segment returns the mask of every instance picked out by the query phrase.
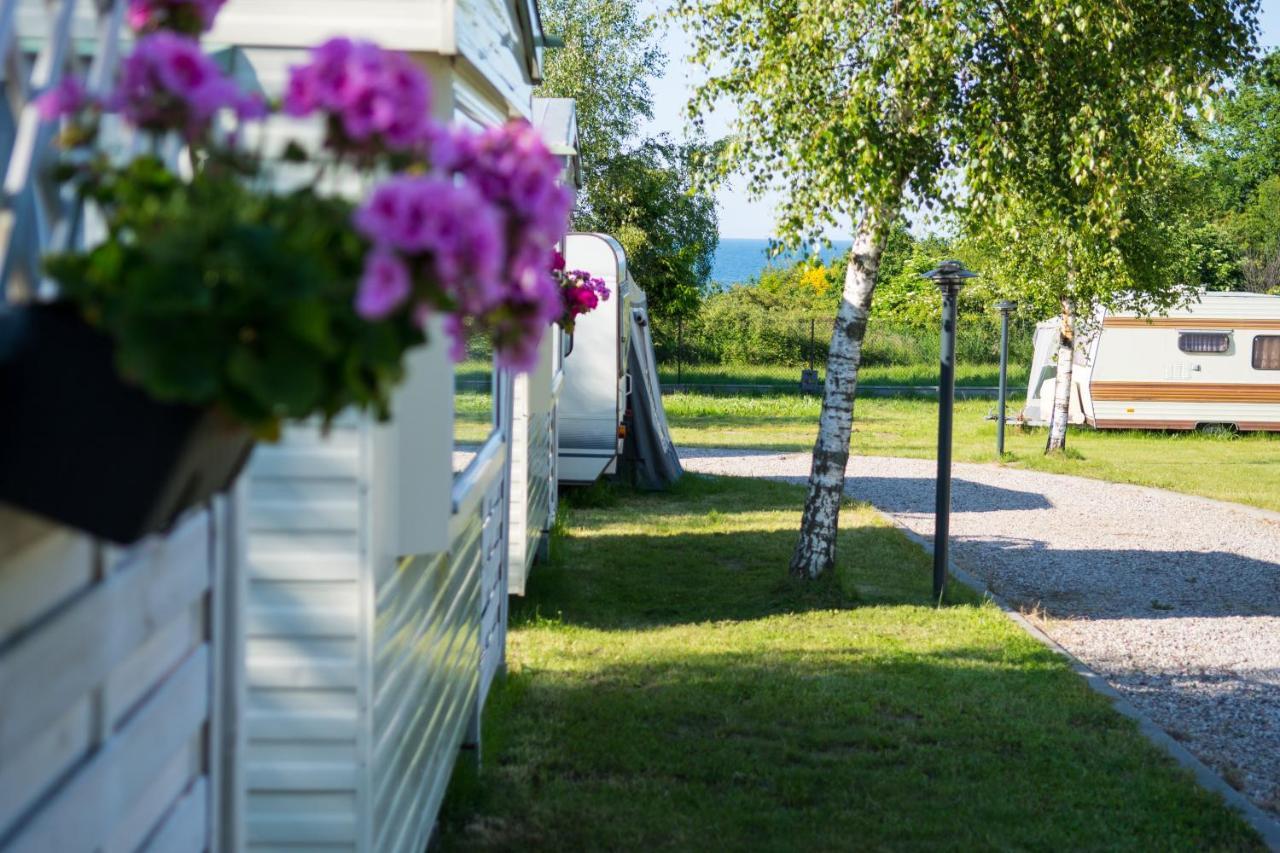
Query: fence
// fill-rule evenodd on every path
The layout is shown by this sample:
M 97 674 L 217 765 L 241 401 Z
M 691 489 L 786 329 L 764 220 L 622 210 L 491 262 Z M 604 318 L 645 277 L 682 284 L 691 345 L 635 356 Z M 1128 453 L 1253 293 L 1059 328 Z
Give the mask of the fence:
M 653 333 L 659 364 L 678 373 L 684 365 L 742 365 L 796 368 L 823 368 L 834 324 L 834 317 L 801 316 L 762 311 L 745 310 L 733 313 L 697 314 L 687 318 L 654 322 Z M 926 329 L 871 317 L 862 348 L 862 363 L 867 366 L 936 364 L 940 354 L 939 329 Z M 960 363 L 991 364 L 999 360 L 999 317 L 962 316 L 957 334 L 957 358 Z M 1031 318 L 1014 316 L 1010 333 L 1010 361 L 1014 364 L 1030 363 L 1034 322 Z

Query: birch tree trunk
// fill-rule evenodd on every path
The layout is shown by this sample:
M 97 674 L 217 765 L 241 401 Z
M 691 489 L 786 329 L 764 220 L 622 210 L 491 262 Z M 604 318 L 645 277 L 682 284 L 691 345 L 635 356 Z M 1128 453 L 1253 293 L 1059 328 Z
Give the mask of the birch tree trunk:
M 1075 318 L 1073 301 L 1068 297 L 1064 297 L 1061 302 L 1061 321 L 1055 380 L 1054 400 L 1045 452 L 1046 454 L 1065 450 L 1070 411 L 1070 403 L 1073 389 L 1074 335 Z
M 826 368 L 823 402 L 799 538 L 789 567 L 793 576 L 814 579 L 833 567 L 840 510 L 853 421 L 853 409 L 863 341 L 887 231 L 881 224 L 890 221 L 890 217 L 873 215 L 860 223 L 852 246 L 840 305 L 835 320 Z

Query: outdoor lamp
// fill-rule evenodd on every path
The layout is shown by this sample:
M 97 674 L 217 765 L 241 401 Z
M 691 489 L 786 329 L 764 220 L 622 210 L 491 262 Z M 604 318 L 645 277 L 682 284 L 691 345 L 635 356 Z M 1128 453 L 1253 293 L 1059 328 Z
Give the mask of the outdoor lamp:
M 955 342 L 958 292 L 967 279 L 976 277 L 977 273 L 970 271 L 959 260 L 947 260 L 922 276 L 937 283 L 943 297 L 940 360 L 937 471 L 933 560 L 933 598 L 940 604 L 945 588 L 948 560 L 949 517 L 951 502 L 951 462 L 954 400 Z
M 1001 316 L 1000 360 L 997 414 L 997 455 L 1002 458 L 1004 451 L 1004 443 L 1006 419 L 1008 347 L 1009 317 L 1012 311 L 1016 309 L 1018 303 L 1007 300 L 1002 300 L 995 305 Z

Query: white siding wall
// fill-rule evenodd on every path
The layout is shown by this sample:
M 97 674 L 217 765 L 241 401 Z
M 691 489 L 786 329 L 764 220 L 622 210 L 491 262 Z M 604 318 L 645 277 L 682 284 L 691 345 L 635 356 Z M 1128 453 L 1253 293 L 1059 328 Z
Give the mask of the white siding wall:
M 246 839 L 249 849 L 271 849 L 280 844 L 324 845 L 326 849 L 358 849 L 359 811 L 369 795 L 361 769 L 368 751 L 363 712 L 368 705 L 368 678 L 360 663 L 368 628 L 364 589 L 368 581 L 362 519 L 366 506 L 366 484 L 363 469 L 368 428 L 352 417 L 323 435 L 318 426 L 291 428 L 279 445 L 259 447 L 251 466 L 247 606 L 245 623 L 247 667 L 246 727 Z
M 536 369 L 515 379 L 513 397 L 511 526 L 509 568 L 509 593 L 517 595 L 524 594 L 529 573 L 554 520 L 557 445 L 555 440 L 558 411 L 559 378 L 553 373 L 555 361 L 553 348 L 561 345 L 558 327 L 548 334 L 542 345 L 542 352 Z
M 127 549 L 102 545 L 80 534 L 0 508 L 0 660 L 0 851 L 64 851 L 203 850 L 217 843 L 234 844 L 233 836 L 214 837 L 222 808 L 231 806 L 220 798 L 222 776 L 235 752 L 221 737 L 232 730 L 217 714 L 232 709 L 214 701 L 213 691 L 226 685 L 225 656 L 216 644 L 219 597 L 241 558 L 232 503 L 222 498 L 210 508 L 192 512 L 169 536 L 155 536 Z

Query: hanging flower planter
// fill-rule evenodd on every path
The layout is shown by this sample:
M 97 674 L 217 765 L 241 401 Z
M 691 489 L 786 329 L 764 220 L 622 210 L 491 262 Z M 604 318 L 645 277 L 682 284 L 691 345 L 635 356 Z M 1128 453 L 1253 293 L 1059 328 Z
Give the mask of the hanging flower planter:
M 194 36 L 209 27 L 222 1 L 133 0 L 129 17 L 139 36 L 111 91 L 94 93 L 70 77 L 39 100 L 42 119 L 60 122 L 59 144 L 68 152 L 57 174 L 71 192 L 100 211 L 106 235 L 95 245 L 46 257 L 45 272 L 59 286 L 60 305 L 7 309 L 0 344 L 0 436 L 0 499 L 124 543 L 168 525 L 182 510 L 230 484 L 255 440 L 276 440 L 284 422 L 317 418 L 327 423 L 346 409 L 365 410 L 387 420 L 407 351 L 426 342 L 426 318 L 440 313 L 459 353 L 467 329 L 489 334 L 501 364 L 524 369 L 563 307 L 552 269 L 554 246 L 566 229 L 572 196 L 557 181 L 561 166 L 525 121 L 479 132 L 441 127 L 431 119 L 430 83 L 410 58 L 366 42 L 332 38 L 293 70 L 281 105 L 244 94 L 200 48 Z M 323 123 L 325 140 L 315 151 L 290 141 L 273 161 L 238 140 L 274 113 Z M 150 151 L 123 162 L 98 152 L 98 131 L 109 112 L 151 140 Z M 184 169 L 158 155 L 173 136 L 185 143 Z M 336 188 L 365 185 L 381 180 L 363 203 Z
M 254 446 L 251 432 L 216 409 L 159 402 L 119 378 L 113 367 L 112 341 L 86 324 L 68 305 L 34 305 L 0 309 L 0 398 L 8 403 L 0 420 L 0 499 L 115 542 L 129 543 L 148 533 L 168 529 L 183 511 L 231 485 Z
M 608 301 L 610 292 L 603 279 L 591 276 L 588 272 L 581 270 L 566 271 L 563 257 L 556 253 L 553 263 L 553 275 L 559 285 L 561 302 L 561 315 L 558 319 L 559 324 L 570 340 L 569 352 L 571 352 L 576 319 L 595 310 L 601 302 Z

